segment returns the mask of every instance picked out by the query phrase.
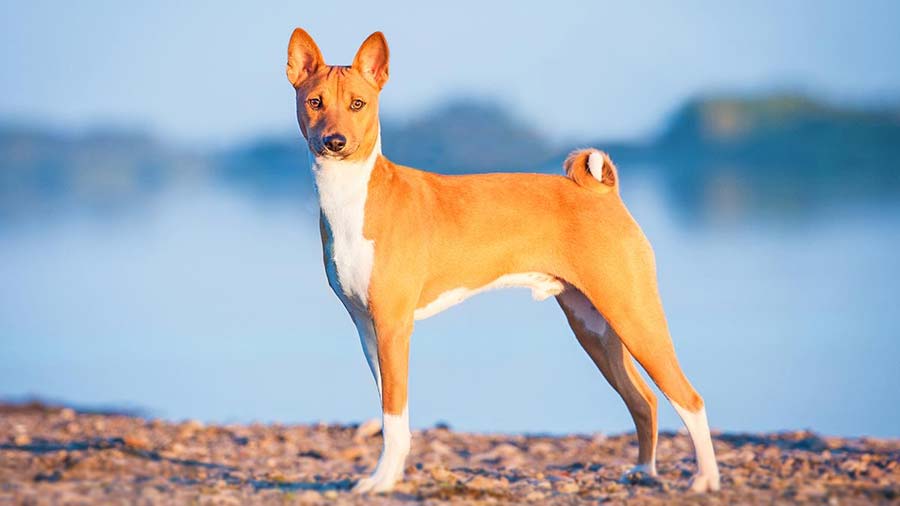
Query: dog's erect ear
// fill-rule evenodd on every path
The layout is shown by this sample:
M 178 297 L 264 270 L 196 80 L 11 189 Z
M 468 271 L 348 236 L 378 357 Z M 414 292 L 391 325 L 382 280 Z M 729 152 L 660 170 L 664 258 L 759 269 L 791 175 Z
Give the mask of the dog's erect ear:
M 380 32 L 376 32 L 372 34 L 363 42 L 356 55 L 353 62 L 352 67 L 359 71 L 379 89 L 383 88 L 388 79 L 389 73 L 389 50 L 384 35 Z
M 301 28 L 296 28 L 293 32 L 290 40 L 288 49 L 287 76 L 292 85 L 296 88 L 322 65 L 324 65 L 324 60 L 318 47 L 309 34 Z

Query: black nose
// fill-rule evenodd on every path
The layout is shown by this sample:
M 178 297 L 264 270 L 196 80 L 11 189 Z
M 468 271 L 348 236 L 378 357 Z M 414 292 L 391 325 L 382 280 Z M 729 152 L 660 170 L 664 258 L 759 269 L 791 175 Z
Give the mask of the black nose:
M 331 134 L 323 138 L 323 143 L 327 149 L 333 152 L 338 152 L 342 150 L 346 143 L 346 139 L 343 135 L 339 134 Z

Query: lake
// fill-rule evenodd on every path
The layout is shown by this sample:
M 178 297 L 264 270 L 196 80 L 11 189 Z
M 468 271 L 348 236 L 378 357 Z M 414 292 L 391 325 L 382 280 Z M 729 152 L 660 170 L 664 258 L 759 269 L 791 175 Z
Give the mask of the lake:
M 152 416 L 220 421 L 351 422 L 379 416 L 377 394 L 352 324 L 328 286 L 323 269 L 315 203 L 255 200 L 224 185 L 172 189 L 133 212 L 103 218 L 80 213 L 0 229 L 0 398 L 34 396 L 78 405 L 137 407 Z M 900 436 L 900 324 L 897 299 L 900 276 L 900 203 L 826 205 L 799 215 L 747 213 L 714 204 L 703 212 L 686 212 L 669 194 L 657 171 L 622 172 L 624 198 L 656 248 L 662 295 L 678 354 L 688 376 L 706 400 L 712 427 L 726 432 L 808 429 L 835 435 Z M 626 409 L 578 345 L 555 301 L 533 302 L 527 289 L 485 293 L 417 325 L 412 344 L 410 401 L 411 425 L 422 428 L 443 420 L 459 430 L 498 432 L 620 432 L 634 430 Z M 660 402 L 661 429 L 681 426 L 671 406 Z

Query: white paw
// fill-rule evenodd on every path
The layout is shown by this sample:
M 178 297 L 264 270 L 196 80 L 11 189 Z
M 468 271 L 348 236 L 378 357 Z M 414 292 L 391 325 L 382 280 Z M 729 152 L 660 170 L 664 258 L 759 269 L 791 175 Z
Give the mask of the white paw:
M 692 480 L 690 487 L 693 492 L 704 493 L 710 491 L 716 491 L 720 490 L 720 478 L 717 472 L 716 474 L 706 475 L 695 475 Z
M 396 480 L 390 480 L 380 479 L 373 475 L 372 476 L 359 480 L 352 490 L 355 493 L 359 493 L 359 494 L 372 492 L 373 493 L 379 493 L 388 492 L 392 490 L 395 484 Z
M 388 492 L 392 490 L 397 482 L 403 479 L 403 468 L 405 458 L 382 458 L 371 476 L 362 479 L 353 487 L 352 491 L 358 493 L 379 493 Z
M 657 473 L 654 465 L 639 464 L 624 473 L 623 474 L 620 479 L 620 483 L 627 484 L 647 486 L 656 485 L 660 483 L 656 477 Z

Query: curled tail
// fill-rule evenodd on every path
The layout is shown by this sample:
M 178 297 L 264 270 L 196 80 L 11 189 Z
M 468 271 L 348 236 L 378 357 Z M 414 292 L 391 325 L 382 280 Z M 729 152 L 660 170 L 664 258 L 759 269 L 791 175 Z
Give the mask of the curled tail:
M 567 176 L 583 187 L 602 193 L 613 191 L 617 192 L 619 187 L 617 169 L 608 155 L 604 152 L 591 148 L 571 152 L 563 164 Z

